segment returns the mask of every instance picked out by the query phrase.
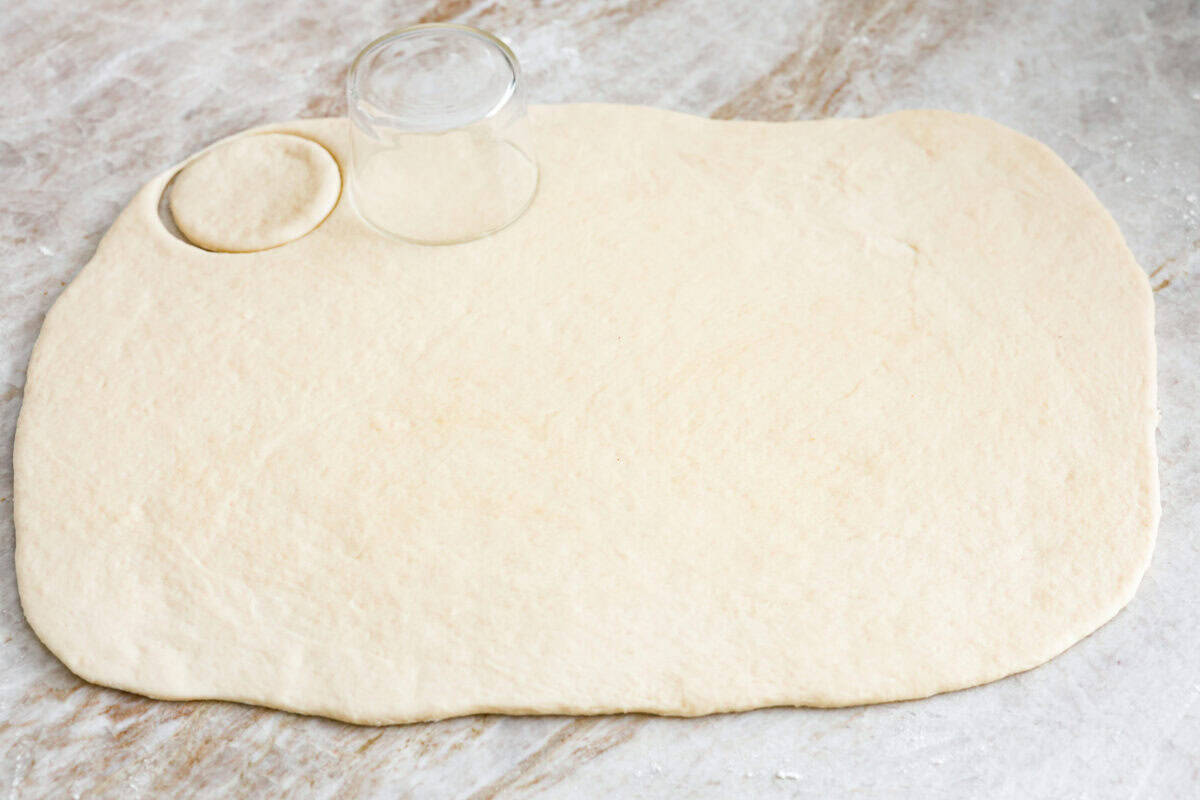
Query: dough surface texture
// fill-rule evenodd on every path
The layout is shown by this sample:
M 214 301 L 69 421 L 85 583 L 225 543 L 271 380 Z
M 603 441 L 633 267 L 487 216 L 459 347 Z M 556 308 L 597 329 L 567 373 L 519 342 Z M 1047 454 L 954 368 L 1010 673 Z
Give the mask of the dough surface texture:
M 249 252 L 276 247 L 308 234 L 329 214 L 339 197 L 341 180 L 337 163 L 325 148 L 301 136 L 268 133 L 242 136 L 218 144 L 183 167 L 170 190 L 168 200 L 172 218 L 181 233 L 195 245 L 217 252 Z
M 477 712 L 698 714 L 776 705 L 834 706 L 915 698 L 998 679 L 1047 661 L 1109 620 L 1131 599 L 1152 552 L 1158 514 L 1153 306 L 1148 284 L 1111 218 L 1080 179 L 1045 146 L 988 120 L 940 111 L 901 112 L 876 119 L 786 123 L 718 122 L 634 106 L 568 105 L 532 109 L 542 183 L 529 211 L 503 232 L 469 244 L 431 248 L 376 236 L 343 198 L 313 232 L 270 250 L 244 254 L 206 252 L 167 233 L 155 211 L 171 171 L 150 182 L 126 208 L 47 317 L 30 364 L 15 449 L 16 566 L 24 612 L 39 637 L 76 674 L 95 682 L 159 698 L 223 698 L 364 723 L 415 721 Z M 348 122 L 334 118 L 270 126 L 316 142 L 345 166 Z M 264 136 L 258 131 L 212 152 L 221 156 Z M 233 230 L 216 227 L 208 241 L 230 244 Z M 197 207 L 213 201 L 198 184 Z

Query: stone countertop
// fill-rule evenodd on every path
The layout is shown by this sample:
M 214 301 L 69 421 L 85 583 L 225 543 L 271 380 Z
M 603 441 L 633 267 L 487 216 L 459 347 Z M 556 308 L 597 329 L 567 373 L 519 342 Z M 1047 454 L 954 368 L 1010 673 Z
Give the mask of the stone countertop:
M 0 633 L 0 792 L 15 797 L 297 796 L 302 797 L 651 797 L 1177 798 L 1200 795 L 1200 249 L 1200 4 L 1194 0 L 971 3 L 942 0 L 530 2 L 472 0 L 275 3 L 9 0 L 0 19 L 6 75 L 0 90 L 0 205 Z M 1164 513 L 1154 560 L 1134 601 L 1116 619 L 1048 665 L 989 685 L 921 701 L 835 710 L 777 709 L 685 720 L 631 715 L 583 718 L 481 716 L 408 726 L 365 728 L 233 704 L 157 702 L 81 682 L 44 649 L 23 621 L 13 573 L 11 445 L 28 358 L 44 314 L 137 188 L 159 171 L 218 138 L 264 122 L 345 113 L 341 85 L 353 53 L 369 39 L 399 24 L 452 19 L 499 33 L 519 52 L 534 102 L 594 100 L 649 104 L 713 117 L 779 120 L 872 115 L 901 108 L 938 107 L 986 115 L 1043 140 L 1079 172 L 1112 212 L 1156 289 L 1161 423 L 1158 435 Z

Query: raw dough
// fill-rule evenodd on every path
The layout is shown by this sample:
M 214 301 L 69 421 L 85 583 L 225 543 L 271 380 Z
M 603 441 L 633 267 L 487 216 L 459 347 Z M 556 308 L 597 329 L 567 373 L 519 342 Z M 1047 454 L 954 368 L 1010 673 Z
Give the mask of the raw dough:
M 82 678 L 157 697 L 231 699 L 362 722 L 421 720 L 475 712 L 586 713 L 632 710 L 685 715 L 775 705 L 842 705 L 912 698 L 989 681 L 1046 661 L 1109 620 L 1131 597 L 1149 559 L 1157 523 L 1153 309 L 1148 284 L 1107 213 L 1079 179 L 1043 145 L 987 120 L 933 110 L 808 123 L 716 122 L 645 108 L 585 105 L 534 109 L 542 185 L 531 210 L 501 234 L 461 246 L 423 247 L 375 236 L 344 200 L 310 236 L 248 257 L 205 252 L 168 235 L 154 213 L 168 174 L 144 187 L 48 315 L 31 362 L 16 443 L 17 572 L 26 616 L 45 644 Z M 344 162 L 348 123 L 329 119 L 274 127 L 315 140 Z
M 309 233 L 329 214 L 339 197 L 341 180 L 337 164 L 327 150 L 309 139 L 293 135 L 269 133 L 243 136 L 219 144 L 196 158 L 180 170 L 169 192 L 168 201 L 173 220 L 182 234 L 190 241 L 209 250 L 225 252 L 248 252 L 276 247 Z

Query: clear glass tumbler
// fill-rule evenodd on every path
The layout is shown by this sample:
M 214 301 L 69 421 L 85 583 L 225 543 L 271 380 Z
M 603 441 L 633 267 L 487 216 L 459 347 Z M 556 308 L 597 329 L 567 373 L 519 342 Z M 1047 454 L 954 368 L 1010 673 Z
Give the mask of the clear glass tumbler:
M 422 244 L 449 244 L 472 240 L 500 230 L 518 218 L 534 199 L 538 178 L 518 61 L 508 46 L 492 35 L 470 27 L 450 24 L 427 24 L 398 29 L 372 42 L 355 58 L 347 77 L 347 95 L 352 131 L 349 194 L 359 214 L 374 227 L 386 233 Z

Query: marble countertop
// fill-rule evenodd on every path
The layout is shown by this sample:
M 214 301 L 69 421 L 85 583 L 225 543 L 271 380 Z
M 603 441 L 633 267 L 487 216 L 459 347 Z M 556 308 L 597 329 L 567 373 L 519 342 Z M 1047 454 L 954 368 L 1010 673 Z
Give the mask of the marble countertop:
M 950 0 L 772 0 L 738 3 L 709 0 L 490 2 L 486 0 L 149 3 L 9 0 L 0 19 L 6 77 L 0 88 L 0 252 L 0 748 L 0 795 L 12 797 L 436 797 L 1169 798 L 1200 796 L 1200 356 L 1200 6 L 1195 0 L 967 3 Z M 687 720 L 628 715 L 590 718 L 485 716 L 390 728 L 364 728 L 232 704 L 157 702 L 81 682 L 44 649 L 22 619 L 13 568 L 11 444 L 30 350 L 47 309 L 139 186 L 162 169 L 218 138 L 269 121 L 345 113 L 341 84 L 355 50 L 375 35 L 404 23 L 451 19 L 489 29 L 510 40 L 524 64 L 533 101 L 612 101 L 650 104 L 708 116 L 778 120 L 870 115 L 910 107 L 941 107 L 989 116 L 1047 142 L 1079 172 L 1115 216 L 1156 290 L 1161 422 L 1158 435 L 1164 514 L 1154 561 L 1135 599 L 1114 621 L 1046 666 L 986 686 L 915 702 L 836 710 L 776 709 Z

